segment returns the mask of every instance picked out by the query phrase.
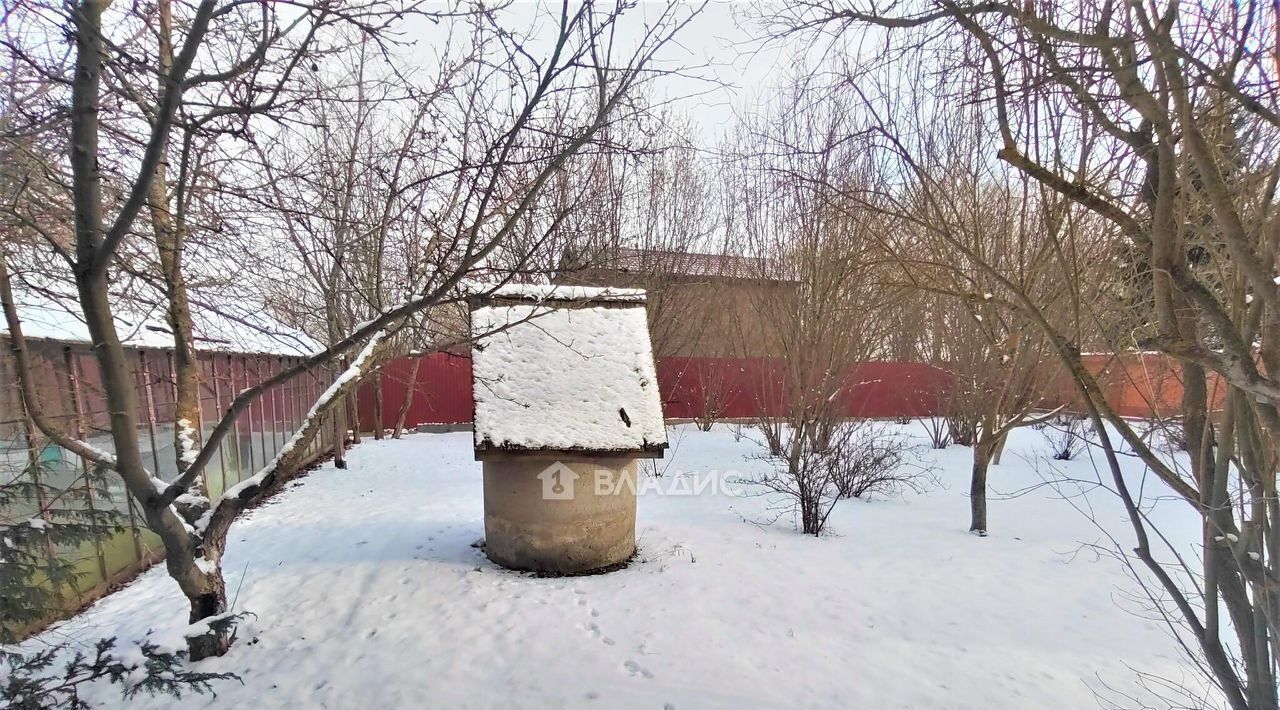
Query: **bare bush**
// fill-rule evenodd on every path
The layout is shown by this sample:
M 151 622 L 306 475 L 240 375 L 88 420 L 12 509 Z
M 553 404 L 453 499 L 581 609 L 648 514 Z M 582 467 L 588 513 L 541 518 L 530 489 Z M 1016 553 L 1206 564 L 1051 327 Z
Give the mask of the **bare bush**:
M 1146 441 L 1153 450 L 1169 453 L 1184 452 L 1188 450 L 1185 434 L 1179 418 L 1153 417 L 1145 423 L 1140 437 Z
M 850 423 L 847 395 L 857 385 L 852 368 L 881 354 L 893 325 L 866 315 L 879 312 L 895 296 L 884 288 L 884 266 L 879 239 L 887 225 L 871 210 L 841 210 L 831 204 L 836 191 L 817 190 L 794 177 L 817 169 L 842 185 L 863 179 L 857 155 L 825 150 L 827 136 L 850 118 L 835 112 L 798 122 L 796 108 L 804 103 L 804 87 L 798 84 L 778 96 L 776 104 L 759 118 L 759 130 L 745 130 L 738 137 L 734 170 L 728 173 L 727 198 L 740 207 L 727 225 L 738 252 L 754 254 L 756 273 L 746 274 L 757 283 L 737 310 L 732 335 L 740 355 L 772 355 L 756 391 L 758 410 L 755 426 L 763 435 L 776 471 L 758 483 L 792 498 L 805 534 L 820 535 L 839 492 L 835 484 L 841 442 Z M 782 149 L 793 141 L 805 144 L 806 150 Z
M 700 396 L 700 406 L 698 414 L 693 418 L 697 426 L 701 431 L 710 431 L 714 423 L 722 419 L 727 411 L 730 400 L 735 392 L 723 369 L 713 367 L 704 369 L 701 377 Z
M 763 427 L 759 429 L 764 436 L 762 459 L 772 464 L 772 470 L 748 481 L 773 493 L 782 494 L 800 515 L 803 532 L 820 536 L 826 529 L 827 519 L 839 500 L 854 498 L 864 499 L 872 495 L 897 496 L 909 491 L 922 492 L 932 487 L 935 481 L 932 469 L 912 459 L 910 443 L 906 437 L 867 420 L 846 419 L 836 422 L 820 434 L 814 428 L 801 428 L 799 436 L 789 427 Z
M 806 429 L 796 430 L 783 426 L 759 428 L 764 436 L 764 453 L 759 457 L 771 464 L 770 471 L 745 481 L 769 492 L 781 494 L 799 515 L 802 532 L 816 536 L 825 531 L 827 519 L 841 496 L 833 475 L 838 468 L 832 461 L 833 449 L 814 445 L 811 431 Z
M 828 465 L 832 466 L 832 478 L 841 498 L 861 498 L 877 494 L 885 496 L 898 496 L 909 490 L 918 493 L 926 491 L 934 481 L 932 469 L 913 460 L 913 448 L 906 437 L 882 426 L 872 425 L 861 427 L 854 425 L 845 428 L 829 453 Z
M 1042 433 L 1051 445 L 1053 459 L 1061 461 L 1071 461 L 1088 445 L 1088 435 L 1091 427 L 1083 416 L 1063 413 L 1051 424 L 1045 423 Z
M 932 448 L 938 450 L 947 448 L 951 442 L 951 435 L 946 416 L 936 415 L 924 419 L 923 422 Z

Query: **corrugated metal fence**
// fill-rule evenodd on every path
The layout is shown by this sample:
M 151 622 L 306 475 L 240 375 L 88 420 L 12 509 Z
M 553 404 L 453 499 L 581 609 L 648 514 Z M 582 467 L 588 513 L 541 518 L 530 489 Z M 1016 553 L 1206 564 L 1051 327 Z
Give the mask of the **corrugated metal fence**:
M 782 405 L 780 363 L 765 358 L 662 357 L 656 363 L 665 416 L 672 419 L 696 419 L 711 413 L 712 418 L 739 419 L 778 412 Z M 416 374 L 413 358 L 400 358 L 385 365 L 382 371 L 383 427 L 392 429 L 404 399 L 412 392 L 405 425 L 468 423 L 472 417 L 470 358 L 466 355 L 434 353 L 418 357 Z M 951 384 L 951 377 L 945 370 L 927 364 L 900 362 L 864 362 L 848 369 L 845 388 L 838 394 L 846 414 L 877 418 L 920 417 L 937 415 Z M 1134 418 L 1166 417 L 1180 412 L 1182 393 L 1181 364 L 1170 357 L 1152 353 L 1085 355 L 1082 362 L 1096 377 L 1108 402 L 1123 416 Z M 1074 411 L 1081 411 L 1075 385 L 1058 368 L 1044 395 L 1043 408 L 1064 404 Z M 367 380 L 358 393 L 361 428 L 371 429 L 374 421 L 373 384 Z M 1227 388 L 1215 374 L 1208 374 L 1211 401 L 1220 409 Z
M 1120 416 L 1141 419 L 1174 417 L 1180 414 L 1184 389 L 1181 363 L 1171 356 L 1154 352 L 1125 352 L 1121 353 L 1087 354 L 1082 356 L 1082 365 L 1095 375 L 1098 384 L 1107 402 Z M 1065 372 L 1060 372 L 1051 386 L 1055 389 L 1049 395 L 1055 404 L 1064 404 L 1072 411 L 1081 412 L 1085 411 L 1075 384 Z M 1212 371 L 1206 374 L 1209 401 L 1212 411 L 1221 411 L 1224 405 L 1228 388 L 1222 378 Z
M 782 384 L 785 380 L 782 362 L 767 358 L 696 358 L 666 357 L 658 359 L 657 368 L 665 415 L 669 418 L 749 418 L 762 414 L 780 414 L 785 406 Z M 836 396 L 844 415 L 874 418 L 920 417 L 937 413 L 940 399 L 947 393 L 951 379 L 945 371 L 926 364 L 898 362 L 866 362 L 850 366 L 844 374 L 844 385 Z
M 745 418 L 777 411 L 782 407 L 780 363 L 766 358 L 698 358 L 664 357 L 657 360 L 657 373 L 666 417 L 676 419 L 691 419 L 708 415 L 718 419 Z M 405 397 L 412 396 L 404 422 L 408 428 L 424 424 L 453 424 L 470 422 L 473 414 L 470 357 L 449 353 L 434 353 L 420 356 L 415 376 L 414 358 L 398 358 L 382 367 L 383 428 L 393 428 Z M 937 412 L 939 398 L 945 394 L 951 380 L 945 371 L 921 363 L 867 362 L 851 367 L 846 375 L 847 384 L 839 398 L 848 415 L 882 418 L 929 416 Z M 375 420 L 373 383 L 367 380 L 360 390 L 358 400 L 362 428 L 369 429 Z
M 397 358 L 386 363 L 380 369 L 383 402 L 382 419 L 384 428 L 394 428 L 399 412 L 407 396 L 410 400 L 404 421 L 408 428 L 424 424 L 457 424 L 471 422 L 473 413 L 471 382 L 471 360 L 469 355 L 459 355 L 447 352 L 436 352 L 427 355 Z M 360 387 L 358 395 L 358 412 L 362 430 L 371 430 L 375 421 L 373 379 L 367 379 Z
M 328 384 L 317 376 L 303 374 L 267 393 L 242 413 L 202 476 L 201 484 L 211 498 L 250 475 L 272 458 Z M 105 451 L 114 450 L 99 366 L 87 344 L 29 339 L 34 379 L 43 410 L 67 431 Z M 85 461 L 48 441 L 31 423 L 23 409 L 8 339 L 0 335 L 0 472 L 6 482 L 38 475 L 43 483 L 62 491 L 81 485 L 88 492 Z M 116 476 L 104 495 L 77 496 L 86 505 L 121 511 L 129 525 L 121 534 L 107 535 L 77 549 L 56 550 L 58 555 L 74 560 L 80 574 L 67 602 L 72 607 L 163 556 L 158 538 L 143 527 L 140 514 Z M 130 348 L 141 424 L 138 436 L 146 463 L 156 475 L 168 480 L 177 473 L 174 448 L 175 388 L 170 351 Z M 293 357 L 205 352 L 198 355 L 201 371 L 201 434 L 206 437 L 237 393 L 298 360 Z M 43 500 L 16 501 L 0 513 L 12 522 L 47 516 Z M 332 444 L 333 427 L 324 427 L 309 453 L 318 456 Z

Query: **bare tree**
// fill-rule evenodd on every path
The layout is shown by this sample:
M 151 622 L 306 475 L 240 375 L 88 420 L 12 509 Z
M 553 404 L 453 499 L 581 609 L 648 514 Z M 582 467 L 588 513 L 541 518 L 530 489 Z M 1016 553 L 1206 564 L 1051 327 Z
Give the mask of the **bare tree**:
M 827 138 L 849 118 L 842 114 L 809 115 L 793 110 L 804 94 L 799 85 L 779 97 L 771 113 L 758 118 L 759 130 L 746 129 L 732 148 L 734 170 L 727 188 L 739 210 L 734 221 L 740 251 L 756 257 L 755 287 L 741 310 L 735 339 L 744 352 L 776 353 L 762 373 L 756 425 L 777 468 L 760 482 L 794 499 L 804 534 L 821 535 L 839 492 L 838 482 L 847 472 L 847 456 L 853 454 L 861 422 L 850 419 L 842 395 L 854 384 L 850 375 L 855 364 L 868 360 L 884 341 L 883 324 L 873 316 L 884 300 L 883 261 L 875 235 L 886 223 L 874 211 L 839 208 L 839 192 L 826 186 L 847 184 L 860 179 L 857 161 L 839 150 L 824 150 Z M 824 179 L 808 182 L 796 177 L 811 171 Z M 803 145 L 812 150 L 777 150 L 778 145 Z
M 952 442 L 973 447 L 970 494 L 971 510 L 970 531 L 984 537 L 989 532 L 986 495 L 989 466 L 998 463 L 1010 431 L 1044 420 L 1032 414 L 1045 402 L 1046 386 L 1057 373 L 1043 361 L 1048 352 L 1043 335 L 1030 320 L 996 302 L 997 285 L 972 262 L 975 257 L 1018 279 L 1023 288 L 1040 296 L 1047 309 L 1059 305 L 1060 284 L 1051 265 L 1050 241 L 1039 238 L 1044 226 L 1015 206 L 1025 203 L 1017 192 L 981 185 L 974 173 L 957 171 L 941 180 L 948 186 L 945 199 L 924 200 L 915 211 L 916 219 L 929 222 L 930 229 L 912 229 L 920 237 L 912 251 L 898 256 L 904 282 L 918 289 L 948 297 L 936 303 L 934 340 L 939 343 L 943 367 L 952 377 L 943 405 Z M 912 256 L 921 246 L 927 251 L 923 259 Z
M 1124 308 L 1102 313 L 1079 307 L 1071 324 L 1053 318 L 1043 302 L 997 266 L 974 254 L 974 262 L 999 285 L 1010 306 L 1035 323 L 1074 382 L 1104 452 L 1112 487 L 1125 505 L 1136 545 L 1132 554 L 1117 548 L 1145 586 L 1151 602 L 1231 709 L 1275 709 L 1280 535 L 1276 480 L 1280 359 L 1277 280 L 1276 147 L 1280 142 L 1279 87 L 1274 69 L 1276 9 L 1263 3 L 1126 3 L 1042 4 L 929 2 L 899 13 L 859 2 L 847 6 L 810 3 L 778 18 L 779 33 L 819 28 L 828 35 L 850 27 L 886 30 L 896 39 L 885 63 L 947 75 L 949 81 L 929 86 L 942 103 L 984 106 L 985 150 L 993 151 L 1004 168 L 1040 187 L 1039 209 L 1059 209 L 1078 229 L 1046 233 L 1056 245 L 1059 268 L 1073 278 L 1088 272 L 1072 261 L 1078 247 L 1109 239 L 1112 273 L 1067 283 L 1075 300 L 1112 297 Z M 1180 359 L 1183 389 L 1181 424 L 1187 446 L 1186 468 L 1153 452 L 1140 432 L 1116 413 L 1079 355 L 1083 346 L 1154 349 Z M 1141 491 L 1130 488 L 1119 465 L 1121 441 L 1177 497 L 1199 513 L 1204 521 L 1200 565 L 1193 564 L 1145 515 Z M 875 132 L 918 180 L 940 195 L 946 187 L 934 181 L 927 149 L 903 123 L 886 119 L 903 111 L 894 90 L 861 92 L 879 125 Z M 1221 407 L 1208 396 L 1210 372 L 1228 386 Z M 928 72 L 909 71 L 923 84 Z
M 564 250 L 559 277 L 562 282 L 642 288 L 648 292 L 647 314 L 654 351 L 659 357 L 701 355 L 716 352 L 712 340 L 719 324 L 712 322 L 716 290 L 724 275 L 715 260 L 705 258 L 705 252 L 718 252 L 725 246 L 717 241 L 720 223 L 717 187 L 711 166 L 699 154 L 688 136 L 694 128 L 665 114 L 661 126 L 645 143 L 647 149 L 640 155 L 612 155 L 590 167 L 594 191 L 562 226 Z

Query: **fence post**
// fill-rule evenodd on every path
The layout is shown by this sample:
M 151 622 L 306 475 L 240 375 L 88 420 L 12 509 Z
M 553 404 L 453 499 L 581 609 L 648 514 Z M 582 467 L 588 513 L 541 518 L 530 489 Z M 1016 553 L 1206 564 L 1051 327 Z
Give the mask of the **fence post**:
M 82 441 L 88 436 L 85 422 L 83 396 L 80 387 L 80 375 L 77 360 L 70 347 L 64 347 L 64 358 L 67 378 L 75 415 L 75 436 Z M 95 510 L 95 500 L 94 491 L 89 474 L 90 467 L 87 460 L 79 457 L 80 461 L 84 485 L 86 503 L 91 513 Z M 109 580 L 101 534 L 93 537 L 97 564 L 103 584 Z
M 151 375 L 148 359 L 145 350 L 139 350 L 138 355 L 141 366 L 141 375 L 143 380 L 147 419 L 150 441 L 150 446 L 153 457 L 154 476 L 159 477 L 160 460 L 158 454 L 158 449 L 156 441 L 157 419 Z
M 217 415 L 215 422 L 221 419 L 222 413 L 222 400 L 218 369 L 218 360 L 217 355 L 210 356 L 212 385 L 215 402 L 215 411 Z M 225 437 L 219 445 L 219 456 L 222 468 L 222 488 L 218 492 L 218 496 L 228 488 L 227 477 L 229 468 L 228 461 L 227 446 L 228 438 Z M 234 435 L 234 427 L 232 431 L 228 436 Z
M 36 501 L 38 507 L 37 516 L 47 524 L 50 519 L 47 511 L 48 501 L 42 486 L 39 469 L 40 465 L 40 452 L 35 426 L 28 409 L 26 401 L 22 399 L 23 428 L 24 438 L 27 448 L 28 472 L 33 484 Z M 52 542 L 45 536 L 43 548 L 50 571 L 57 560 L 57 553 Z M 56 594 L 61 602 L 63 595 L 62 584 L 56 580 L 50 579 Z
M 284 412 L 284 398 L 281 385 L 277 385 L 271 389 L 273 416 L 273 426 L 279 433 L 279 441 L 276 446 L 277 452 L 282 449 L 290 433 L 285 431 L 288 425 L 286 416 Z M 273 358 L 277 373 L 279 371 L 282 358 L 278 357 Z
M 248 471 L 251 476 L 256 469 L 256 462 L 253 444 L 252 414 L 253 408 L 253 402 L 245 409 L 244 414 L 247 430 L 245 440 L 248 446 L 249 467 Z M 249 380 L 247 360 L 243 355 L 236 358 L 239 362 L 242 375 L 242 381 L 243 387 L 240 391 L 249 387 Z M 243 460 L 238 475 L 238 482 L 243 479 L 246 471 L 243 467 Z M 237 432 L 239 425 L 239 418 L 237 418 Z M 234 385 L 234 365 L 233 367 L 233 387 Z
M 266 448 L 266 398 L 260 394 L 256 399 L 258 411 L 258 438 L 262 453 L 263 459 L 261 468 L 264 468 L 274 455 L 274 451 L 269 454 Z M 260 369 L 260 361 L 253 357 L 255 385 L 263 380 Z M 251 475 L 256 474 L 259 469 L 255 468 Z M 252 432 L 252 417 L 250 420 Z

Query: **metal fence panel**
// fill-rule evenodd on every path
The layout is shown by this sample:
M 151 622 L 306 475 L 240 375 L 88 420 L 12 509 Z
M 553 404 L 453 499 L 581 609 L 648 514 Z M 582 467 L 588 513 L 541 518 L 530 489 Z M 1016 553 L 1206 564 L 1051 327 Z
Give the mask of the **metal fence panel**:
M 317 372 L 299 376 L 268 393 L 241 415 L 205 471 L 202 483 L 211 499 L 250 475 L 276 454 L 326 385 Z M 88 344 L 29 339 L 34 380 L 42 408 L 59 426 L 106 452 L 114 451 L 100 370 Z M 83 496 L 83 505 L 121 511 L 127 524 L 123 533 L 103 535 L 90 543 L 69 549 L 53 550 L 53 554 L 74 562 L 79 573 L 72 590 L 62 590 L 66 609 L 72 609 L 162 557 L 160 539 L 143 526 L 141 516 L 117 476 L 110 476 L 104 494 Z M 24 476 L 43 476 L 43 482 L 62 489 L 87 485 L 87 462 L 47 440 L 37 431 L 24 410 L 8 340 L 0 334 L 0 475 L 8 482 Z M 137 396 L 140 446 L 146 463 L 161 479 L 176 476 L 174 437 L 176 386 L 171 352 L 163 350 L 130 348 Z M 297 358 L 248 354 L 200 353 L 200 429 L 205 439 L 238 392 L 297 362 Z M 20 500 L 0 513 L 10 522 L 44 515 L 46 500 Z M 332 448 L 333 427 L 325 426 L 310 449 L 317 456 Z

